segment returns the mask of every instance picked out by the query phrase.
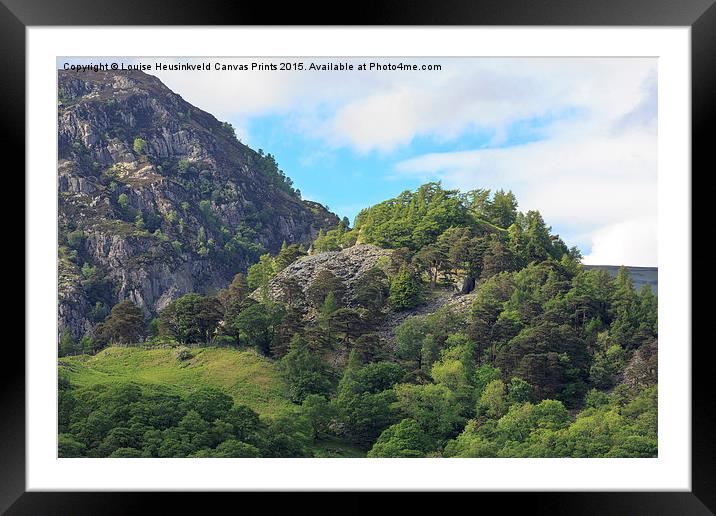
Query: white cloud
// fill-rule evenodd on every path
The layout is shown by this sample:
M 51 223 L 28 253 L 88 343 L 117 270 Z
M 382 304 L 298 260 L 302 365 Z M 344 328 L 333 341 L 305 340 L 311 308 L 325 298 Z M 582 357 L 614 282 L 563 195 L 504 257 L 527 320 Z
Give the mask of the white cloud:
M 596 136 L 576 141 L 563 134 L 550 139 L 514 147 L 481 149 L 461 152 L 430 154 L 403 161 L 396 166 L 396 174 L 441 179 L 446 186 L 465 190 L 477 187 L 496 189 L 511 189 L 517 196 L 522 210 L 539 209 L 548 221 L 566 226 L 596 226 L 647 213 L 656 213 L 656 143 L 654 139 L 639 133 L 623 133 L 617 137 Z
M 574 65 L 565 66 L 557 81 L 572 87 L 565 93 L 564 104 L 581 107 L 586 115 L 570 119 L 558 120 L 547 129 L 546 138 L 537 142 L 514 146 L 428 154 L 405 160 L 396 165 L 395 174 L 423 179 L 441 179 L 446 186 L 465 190 L 473 188 L 510 189 L 517 195 L 522 210 L 539 209 L 549 223 L 559 228 L 568 244 L 580 241 L 591 244 L 590 263 L 641 265 L 656 265 L 657 176 L 656 97 L 655 61 L 631 63 L 627 60 L 592 63 L 588 59 Z M 557 64 L 552 62 L 546 65 L 545 72 Z M 536 98 L 545 100 L 544 94 L 536 94 Z M 575 83 L 573 74 L 581 79 Z
M 595 232 L 592 237 L 592 249 L 589 255 L 585 256 L 583 261 L 587 264 L 599 264 L 645 266 L 657 266 L 657 227 L 656 220 L 651 217 L 644 217 L 611 224 Z
M 541 116 L 569 106 L 579 106 L 591 110 L 594 120 L 605 119 L 612 121 L 634 107 L 643 96 L 639 88 L 648 72 L 655 67 L 652 59 L 553 58 L 475 59 L 458 58 L 422 59 L 395 59 L 389 61 L 402 61 L 419 64 L 440 62 L 443 70 L 428 72 L 362 72 L 298 72 L 266 71 L 156 72 L 160 79 L 190 102 L 222 119 L 242 125 L 252 117 L 272 114 L 289 115 L 303 132 L 336 147 L 347 146 L 362 152 L 377 150 L 386 152 L 408 143 L 418 136 L 431 136 L 444 141 L 471 127 L 485 128 L 495 132 L 498 141 L 507 126 L 517 120 Z M 184 62 L 202 62 L 208 59 L 162 59 L 165 63 Z M 221 58 L 221 62 L 250 63 L 257 59 Z M 266 62 L 300 61 L 293 59 L 262 59 Z M 323 62 L 347 61 L 333 58 L 319 60 Z M 366 60 L 357 58 L 350 61 L 356 65 Z M 307 65 L 311 59 L 300 59 Z
M 567 242 L 584 241 L 592 244 L 590 259 L 608 259 L 626 263 L 632 259 L 656 264 L 656 249 L 638 238 L 619 240 L 625 228 L 637 229 L 630 221 L 641 220 L 656 225 L 656 59 L 647 58 L 556 58 L 484 59 L 449 58 L 441 59 L 390 59 L 396 61 L 441 63 L 441 72 L 214 72 L 204 73 L 166 72 L 158 74 L 164 82 L 190 102 L 235 125 L 241 138 L 251 145 L 250 122 L 254 116 L 280 115 L 283 130 L 297 132 L 323 146 L 321 153 L 344 147 L 360 153 L 379 152 L 385 156 L 423 136 L 446 143 L 470 130 L 494 135 L 486 148 L 415 156 L 396 165 L 394 174 L 427 180 L 442 179 L 447 186 L 465 189 L 480 187 L 513 189 L 523 209 L 539 209 L 550 224 L 558 227 Z M 541 119 L 541 142 L 510 146 L 508 128 L 517 121 Z M 251 62 L 251 59 L 221 59 L 227 62 Z M 565 112 L 577 114 L 571 117 L 562 116 Z M 365 60 L 353 59 L 354 65 Z

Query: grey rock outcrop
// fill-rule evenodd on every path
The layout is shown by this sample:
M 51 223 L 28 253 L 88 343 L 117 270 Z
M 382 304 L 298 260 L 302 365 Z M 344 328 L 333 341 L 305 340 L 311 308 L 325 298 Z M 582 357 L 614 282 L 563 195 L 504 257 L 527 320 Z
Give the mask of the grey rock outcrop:
M 389 259 L 392 254 L 391 250 L 381 248 L 374 245 L 365 244 L 349 247 L 340 251 L 331 251 L 307 256 L 300 258 L 281 271 L 269 282 L 268 289 L 269 298 L 276 301 L 284 301 L 284 295 L 282 287 L 286 279 L 294 280 L 304 291 L 308 288 L 321 270 L 328 270 L 343 280 L 346 287 L 346 299 L 349 307 L 352 303 L 356 283 L 363 275 L 374 267 L 378 266 L 381 259 Z M 253 295 L 256 299 L 260 293 L 256 292 Z

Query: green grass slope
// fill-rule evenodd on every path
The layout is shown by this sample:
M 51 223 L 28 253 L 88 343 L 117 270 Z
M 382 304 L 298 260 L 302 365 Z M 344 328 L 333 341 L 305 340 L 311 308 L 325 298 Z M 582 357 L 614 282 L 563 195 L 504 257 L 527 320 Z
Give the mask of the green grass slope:
M 193 357 L 183 362 L 176 359 L 172 349 L 145 349 L 129 347 L 108 347 L 94 356 L 62 357 L 58 362 L 59 370 L 65 373 L 73 386 L 80 388 L 103 384 L 134 382 L 148 388 L 184 395 L 198 388 L 211 386 L 220 388 L 233 397 L 236 403 L 246 405 L 262 415 L 272 416 L 296 409 L 286 397 L 286 385 L 278 371 L 275 363 L 253 352 L 222 348 L 204 348 L 192 349 Z

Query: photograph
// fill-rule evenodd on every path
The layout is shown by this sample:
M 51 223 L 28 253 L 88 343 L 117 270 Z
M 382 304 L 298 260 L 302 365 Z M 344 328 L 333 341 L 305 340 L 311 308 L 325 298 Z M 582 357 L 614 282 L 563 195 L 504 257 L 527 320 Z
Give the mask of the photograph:
M 159 57 L 56 56 L 57 347 L 57 458 L 274 458 L 359 459 L 562 458 L 655 459 L 660 457 L 658 418 L 658 247 L 660 199 L 657 176 L 660 69 L 658 57 Z

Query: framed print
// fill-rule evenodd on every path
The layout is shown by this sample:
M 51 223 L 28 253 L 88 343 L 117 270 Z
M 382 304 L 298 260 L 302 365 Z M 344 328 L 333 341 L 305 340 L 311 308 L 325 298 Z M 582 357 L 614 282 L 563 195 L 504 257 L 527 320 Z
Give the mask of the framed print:
M 187 3 L 176 9 L 157 2 L 129 11 L 109 3 L 2 4 L 7 148 L 26 148 L 26 343 L 9 350 L 17 355 L 3 387 L 2 506 L 9 514 L 125 512 L 150 491 L 463 491 L 541 507 L 548 513 L 709 513 L 714 509 L 713 426 L 703 344 L 692 339 L 692 170 L 706 158 L 706 132 L 713 115 L 713 31 L 716 13 L 711 1 L 677 5 L 530 3 L 447 3 L 441 8 L 395 2 L 356 12 L 350 26 L 326 9 L 315 19 L 293 7 L 269 13 L 252 5 L 227 9 Z

